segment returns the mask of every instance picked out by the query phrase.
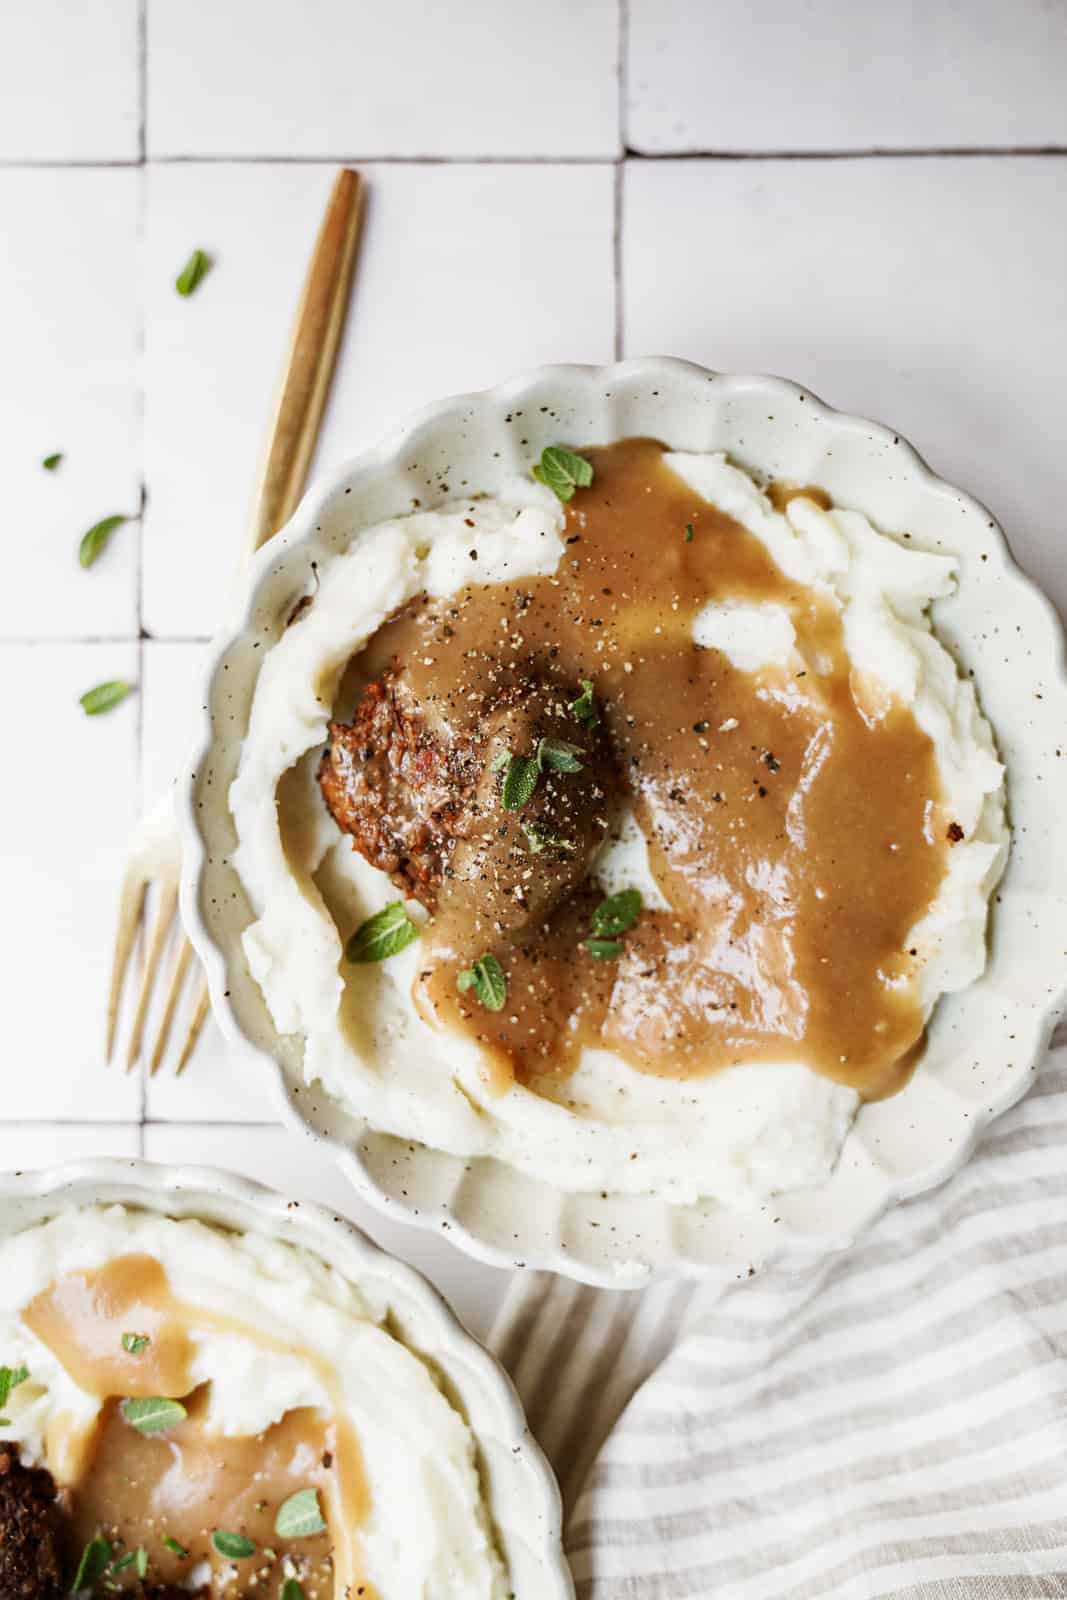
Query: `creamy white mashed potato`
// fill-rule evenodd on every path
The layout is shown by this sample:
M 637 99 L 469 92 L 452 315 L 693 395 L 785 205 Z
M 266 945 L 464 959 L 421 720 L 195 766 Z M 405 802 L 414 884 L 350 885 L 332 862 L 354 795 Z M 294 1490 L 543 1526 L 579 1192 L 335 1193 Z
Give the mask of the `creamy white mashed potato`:
M 31 1375 L 9 1395 L 4 1436 L 20 1443 L 25 1460 L 43 1462 L 49 1425 L 57 1416 L 92 1425 L 103 1402 L 79 1388 L 47 1346 L 26 1327 L 20 1313 L 65 1274 L 93 1271 L 122 1256 L 148 1255 L 161 1264 L 176 1298 L 217 1317 L 241 1322 L 252 1335 L 208 1326 L 191 1328 L 195 1382 L 211 1384 L 205 1427 L 223 1436 L 258 1435 L 297 1407 L 318 1407 L 331 1415 L 336 1400 L 324 1387 L 323 1370 L 334 1374 L 341 1403 L 359 1441 L 370 1497 L 370 1513 L 358 1533 L 367 1576 L 382 1599 L 505 1600 L 511 1591 L 494 1544 L 475 1461 L 474 1441 L 467 1423 L 439 1386 L 426 1362 L 386 1326 L 386 1305 L 373 1303 L 347 1279 L 307 1252 L 257 1235 L 227 1233 L 190 1220 L 179 1221 L 116 1206 L 78 1210 L 17 1234 L 0 1244 L 0 1360 L 13 1368 L 24 1364 Z M 282 1355 L 255 1342 L 255 1334 L 308 1354 Z
M 280 1031 L 304 1037 L 304 1074 L 376 1127 L 463 1156 L 493 1156 L 566 1189 L 648 1193 L 683 1202 L 713 1196 L 736 1205 L 757 1204 L 773 1191 L 818 1183 L 831 1171 L 858 1103 L 857 1094 L 794 1061 L 737 1067 L 685 1081 L 642 1075 L 607 1050 L 589 1050 L 554 1099 L 516 1084 L 502 1095 L 487 1089 L 476 1045 L 422 1023 L 410 998 L 420 945 L 377 967 L 346 964 L 341 936 L 397 895 L 388 879 L 358 856 L 323 806 L 313 777 L 344 668 L 396 609 L 421 592 L 445 597 L 472 581 L 469 551 L 476 544 L 481 584 L 556 573 L 563 551 L 563 510 L 547 489 L 518 479 L 498 496 L 395 519 L 364 531 L 322 571 L 314 604 L 269 652 L 256 687 L 249 731 L 229 800 L 240 844 L 234 861 L 256 913 L 244 939 L 247 960 Z M 760 540 L 784 573 L 839 609 L 857 702 L 872 720 L 893 700 L 904 700 L 934 744 L 946 806 L 966 836 L 950 853 L 939 895 L 908 941 L 919 952 L 921 997 L 928 1013 L 941 994 L 970 984 L 983 969 L 988 898 L 1005 860 L 1003 774 L 974 692 L 930 627 L 925 609 L 954 587 L 954 562 L 879 533 L 863 515 L 796 499 L 778 513 L 755 482 L 720 455 L 667 454 L 666 465 Z M 744 671 L 803 662 L 789 615 L 779 606 L 714 603 L 698 613 L 693 636 Z M 649 872 L 642 833 L 625 818 L 620 838 L 607 846 L 596 867 L 606 892 L 637 885 L 652 906 L 665 904 Z

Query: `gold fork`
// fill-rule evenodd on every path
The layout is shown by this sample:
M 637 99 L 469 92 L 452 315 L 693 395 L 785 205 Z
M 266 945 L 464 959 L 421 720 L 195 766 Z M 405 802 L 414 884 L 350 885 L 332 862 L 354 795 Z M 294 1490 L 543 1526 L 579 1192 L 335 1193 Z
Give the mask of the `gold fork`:
M 248 552 L 250 556 L 288 521 L 302 493 L 327 398 L 347 307 L 362 213 L 362 185 L 358 172 L 341 168 L 335 180 L 304 283 L 266 439 L 249 528 Z M 147 1016 L 177 915 L 181 854 L 170 794 L 144 818 L 132 841 L 122 885 L 108 999 L 106 1059 L 111 1061 L 128 967 L 143 924 L 147 935 L 147 950 L 133 1013 L 125 1064 L 128 1071 L 141 1055 Z M 194 953 L 188 939 L 180 932 L 149 1062 L 149 1075 L 154 1074 L 162 1059 Z M 180 1073 L 192 1052 L 210 1007 L 206 979 L 201 971 L 196 1000 L 174 1069 Z M 156 910 L 148 933 L 149 898 Z

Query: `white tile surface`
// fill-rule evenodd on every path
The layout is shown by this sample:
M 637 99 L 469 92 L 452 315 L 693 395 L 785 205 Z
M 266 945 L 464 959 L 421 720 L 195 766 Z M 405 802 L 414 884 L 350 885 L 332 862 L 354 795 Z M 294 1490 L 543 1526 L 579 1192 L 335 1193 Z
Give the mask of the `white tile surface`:
M 137 810 L 137 739 L 139 704 L 135 696 L 109 714 L 87 717 L 78 704 L 79 695 L 99 681 L 139 675 L 136 644 L 0 644 L 0 672 L 7 687 L 4 727 L 8 749 L 21 757 L 6 773 L 3 809 L 5 847 L 0 862 L 0 899 L 7 913 L 0 924 L 0 968 L 4 972 L 5 1117 L 105 1120 L 139 1116 L 140 1082 L 102 1064 L 105 1000 L 120 865 Z
M 466 0 L 460 5 L 432 5 L 420 0 L 303 0 L 302 4 L 225 0 L 190 6 L 182 0 L 148 0 L 148 146 L 150 155 L 199 155 L 337 157 L 410 156 L 612 156 L 617 146 L 616 60 L 618 20 L 617 0 Z
M 485 1335 L 511 1275 L 468 1259 L 439 1236 L 384 1218 L 360 1199 L 313 1141 L 278 1128 L 230 1127 L 197 1127 L 149 1124 L 145 1130 L 145 1156 L 153 1161 L 220 1166 L 259 1180 L 291 1198 L 314 1201 L 347 1216 L 380 1244 L 425 1273 L 445 1295 L 468 1328 L 480 1338 Z
M 172 788 L 187 764 L 201 713 L 201 682 L 209 647 L 206 643 L 175 641 L 146 641 L 143 651 L 142 680 L 142 750 L 141 765 L 143 806 L 147 810 Z
M 139 523 L 124 526 L 92 568 L 84 572 L 76 562 L 79 538 L 93 524 L 110 513 L 138 513 L 140 486 L 138 171 L 0 170 L 0 215 L 3 219 L 3 247 L 0 251 L 0 346 L 5 378 L 0 387 L 0 414 L 7 536 L 19 547 L 20 602 L 1 608 L 1 637 L 72 637 L 136 635 Z M 57 472 L 43 471 L 41 459 L 58 450 L 65 456 Z
M 635 163 L 628 168 L 625 201 L 624 327 L 627 353 L 675 353 L 727 370 L 779 373 L 807 384 L 832 405 L 886 422 L 903 433 L 938 472 L 984 501 L 1001 520 L 1019 560 L 1067 612 L 1067 582 L 1061 528 L 1067 497 L 1067 275 L 1062 270 L 1063 240 L 1067 231 L 1067 158 L 948 158 L 927 160 Z
M 141 1130 L 138 1124 L 100 1124 L 70 1123 L 63 1125 L 37 1123 L 0 1126 L 0 1170 L 21 1172 L 98 1157 L 136 1157 L 140 1154 Z
M 332 175 L 330 166 L 228 165 L 152 167 L 148 175 L 146 375 L 146 456 L 149 499 L 145 531 L 145 625 L 155 636 L 211 633 L 220 619 L 247 517 L 249 496 L 287 332 Z M 367 221 L 350 317 L 317 463 L 337 463 L 378 438 L 413 407 L 449 392 L 488 384 L 544 360 L 610 360 L 615 319 L 612 270 L 613 172 L 601 166 L 371 166 Z M 184 301 L 173 292 L 173 274 L 197 244 L 217 254 L 217 266 L 194 296 Z
M 199 970 L 194 970 L 187 979 L 170 1040 L 170 1051 L 157 1073 L 145 1083 L 146 1109 L 149 1118 L 207 1122 L 250 1120 L 274 1121 L 275 1111 L 268 1101 L 263 1076 L 234 1052 L 228 1052 L 216 1023 L 209 1019 L 180 1078 L 169 1069 L 199 993 Z M 144 809 L 149 809 L 171 790 L 187 762 L 200 702 L 200 678 L 208 646 L 196 643 L 149 641 L 144 645 L 142 671 L 142 789 Z M 149 1036 L 158 1018 L 158 1007 L 154 1006 L 149 1018 Z
M 923 4 L 856 4 L 849 0 L 714 0 L 630 0 L 627 133 L 630 146 L 644 153 L 1006 147 L 1067 145 L 1067 96 L 1064 92 L 1064 62 L 1067 57 L 1067 6 L 1042 0 L 928 0 Z
M 0 7 L 0 161 L 35 159 L 65 161 L 136 160 L 139 148 L 140 99 L 139 80 L 139 0 L 111 0 L 95 5 L 72 4 L 70 0 L 6 0 Z

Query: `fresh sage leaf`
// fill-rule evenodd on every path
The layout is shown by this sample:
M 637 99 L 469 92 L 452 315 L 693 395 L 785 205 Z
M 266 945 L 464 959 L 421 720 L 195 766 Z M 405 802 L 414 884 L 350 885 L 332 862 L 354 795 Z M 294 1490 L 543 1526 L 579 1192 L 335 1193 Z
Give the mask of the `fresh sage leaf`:
M 72 1587 L 74 1593 L 92 1589 L 106 1571 L 111 1562 L 113 1554 L 112 1546 L 102 1535 L 97 1535 L 84 1547 Z
M 186 1408 L 177 1400 L 161 1397 L 125 1398 L 121 1403 L 120 1411 L 125 1421 L 138 1430 L 142 1435 L 150 1436 L 166 1432 L 187 1418 Z
M 171 1536 L 164 1536 L 163 1543 L 166 1549 L 175 1555 L 178 1559 L 187 1559 L 189 1555 L 189 1551 L 176 1539 Z
M 129 1354 L 138 1355 L 148 1348 L 151 1341 L 147 1335 L 130 1332 L 124 1332 L 121 1339 L 122 1348 Z
M 51 472 L 55 471 L 63 460 L 63 452 L 56 452 L 44 457 L 41 463 L 44 470 Z
M 562 446 L 549 446 L 544 449 L 540 461 L 533 469 L 533 475 L 551 489 L 564 504 L 571 500 L 577 488 L 589 487 L 593 483 L 594 472 L 590 462 Z
M 201 249 L 195 249 L 175 281 L 175 286 L 179 295 L 187 297 L 193 294 L 213 265 L 212 258 Z
M 537 757 L 521 757 L 511 756 L 505 773 L 502 792 L 502 801 L 505 809 L 516 810 L 523 808 L 532 798 L 537 787 L 540 769 Z
M 252 1540 L 243 1535 L 223 1530 L 217 1530 L 212 1535 L 211 1543 L 218 1554 L 230 1559 L 244 1559 L 256 1554 L 256 1546 Z
M 325 1531 L 327 1525 L 321 1514 L 317 1493 L 314 1488 L 306 1488 L 291 1495 L 279 1508 L 275 1523 L 275 1532 L 281 1539 L 294 1539 L 310 1537 Z
M 474 962 L 472 967 L 461 972 L 457 978 L 457 987 L 462 994 L 471 991 L 485 1008 L 494 1012 L 502 1010 L 506 1000 L 507 982 L 505 974 L 497 958 L 491 954 L 487 954 Z
M 632 927 L 643 908 L 642 894 L 636 889 L 625 889 L 603 900 L 593 912 L 592 921 L 593 932 L 598 938 L 610 940 Z
M 125 680 L 113 680 L 95 686 L 80 696 L 79 702 L 87 715 L 99 715 L 112 710 L 124 701 L 132 691 L 133 685 Z
M 84 568 L 90 567 L 104 550 L 115 530 L 130 519 L 125 514 L 112 514 L 102 519 L 89 528 L 80 541 L 78 555 L 80 565 Z
M 6 1407 L 9 1396 L 13 1390 L 29 1378 L 29 1370 L 24 1364 L 15 1369 L 5 1366 L 0 1366 L 0 1413 Z M 10 1420 L 5 1416 L 0 1416 L 0 1426 L 10 1426 Z
M 532 854 L 538 854 L 550 847 L 572 853 L 576 848 L 575 842 L 552 833 L 539 824 L 523 822 L 520 826 L 526 839 L 528 848 Z
M 280 1600 L 306 1600 L 305 1593 L 297 1579 L 287 1578 L 283 1585 L 280 1596 Z
M 600 718 L 595 703 L 592 680 L 580 680 L 582 693 L 572 701 L 568 703 L 568 710 L 577 722 L 586 727 L 592 727 L 598 725 Z
M 540 740 L 537 749 L 537 764 L 542 769 L 547 768 L 564 773 L 574 773 L 584 770 L 578 747 L 564 740 L 546 737 Z
M 588 938 L 582 942 L 594 960 L 614 960 L 621 954 L 623 947 L 620 941 L 594 938 Z
M 362 923 L 349 940 L 346 947 L 346 957 L 350 962 L 367 964 L 388 959 L 406 948 L 418 938 L 419 930 L 410 919 L 402 901 L 396 901 L 383 908 Z

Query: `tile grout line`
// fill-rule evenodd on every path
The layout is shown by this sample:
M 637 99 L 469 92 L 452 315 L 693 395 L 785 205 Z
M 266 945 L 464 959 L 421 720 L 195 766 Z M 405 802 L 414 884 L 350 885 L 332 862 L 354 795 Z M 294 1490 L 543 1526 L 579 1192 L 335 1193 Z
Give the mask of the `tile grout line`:
M 627 147 L 625 153 L 628 159 L 652 164 L 691 161 L 743 162 L 798 161 L 827 162 L 902 159 L 906 160 L 1044 157 L 1062 157 L 1067 155 L 1067 145 L 1043 145 L 939 146 L 904 148 L 874 146 L 854 149 L 802 150 L 778 149 L 761 150 L 691 149 L 651 152 Z
M 624 340 L 623 267 L 623 217 L 625 161 L 621 159 L 616 166 L 614 177 L 613 254 L 613 269 L 615 304 L 614 309 L 614 360 L 623 360 Z
M 624 160 L 629 152 L 628 142 L 629 104 L 629 47 L 630 25 L 630 0 L 618 0 L 617 54 L 618 132 L 620 159 Z
M 0 158 L 0 171 L 65 170 L 73 171 L 128 170 L 176 165 L 301 166 L 352 164 L 368 166 L 614 166 L 619 155 L 590 154 L 445 156 L 422 154 L 398 156 L 343 153 L 326 153 L 300 156 L 216 154 L 144 156 L 134 159 L 66 159 Z M 626 145 L 621 153 L 627 160 L 650 164 L 692 161 L 741 162 L 802 161 L 816 162 L 947 159 L 1060 158 L 1067 156 L 1067 145 L 934 146 L 918 148 L 870 147 L 851 149 L 809 150 L 775 149 L 771 150 L 685 149 L 651 152 Z

